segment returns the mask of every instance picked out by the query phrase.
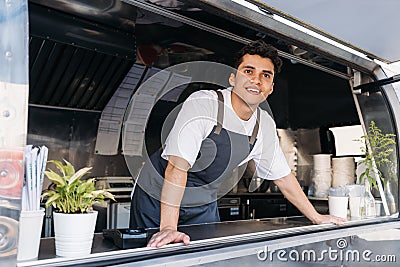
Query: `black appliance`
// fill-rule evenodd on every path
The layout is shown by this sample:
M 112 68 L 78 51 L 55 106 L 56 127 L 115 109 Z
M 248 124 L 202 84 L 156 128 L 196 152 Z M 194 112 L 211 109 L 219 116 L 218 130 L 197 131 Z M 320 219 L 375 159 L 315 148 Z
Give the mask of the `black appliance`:
M 244 219 L 244 215 L 243 208 L 240 197 L 225 197 L 227 198 L 222 198 L 218 200 L 218 209 L 221 222 L 222 221 L 228 221 L 239 220 Z
M 248 218 L 251 219 L 269 218 L 276 217 L 283 217 L 287 216 L 287 203 L 286 199 L 282 197 L 280 198 L 275 197 L 273 198 L 269 198 L 263 197 L 265 198 L 250 198 L 248 201 Z

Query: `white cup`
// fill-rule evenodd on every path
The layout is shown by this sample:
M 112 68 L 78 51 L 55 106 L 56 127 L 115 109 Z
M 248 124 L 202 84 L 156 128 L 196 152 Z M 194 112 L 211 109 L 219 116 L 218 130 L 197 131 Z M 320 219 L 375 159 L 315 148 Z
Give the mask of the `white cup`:
M 328 202 L 329 210 L 329 214 L 335 216 L 343 218 L 347 218 L 348 198 L 349 197 L 344 197 L 328 196 Z
M 383 209 L 383 201 L 379 200 L 375 200 L 375 204 L 376 214 L 377 217 L 381 216 L 381 213 Z
M 23 261 L 35 259 L 38 257 L 39 248 L 44 214 L 44 208 L 42 208 L 38 211 L 21 211 L 20 215 L 19 226 L 19 237 L 17 259 L 19 261 Z
M 349 200 L 350 216 L 353 218 L 359 218 L 361 217 L 360 204 L 361 198 L 360 196 L 356 196 L 356 197 L 351 196 L 350 195 Z

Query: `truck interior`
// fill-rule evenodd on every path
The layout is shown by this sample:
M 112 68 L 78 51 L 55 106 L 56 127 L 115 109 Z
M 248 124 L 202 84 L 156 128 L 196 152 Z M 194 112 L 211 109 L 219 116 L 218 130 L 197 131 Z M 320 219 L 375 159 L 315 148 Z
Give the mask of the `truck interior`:
M 278 129 L 289 132 L 297 136 L 308 135 L 308 142 L 293 142 L 299 155 L 326 153 L 335 156 L 335 142 L 329 128 L 359 125 L 363 119 L 366 125 L 374 119 L 386 133 L 395 133 L 392 111 L 383 90 L 378 90 L 356 95 L 353 89 L 354 73 L 359 72 L 370 81 L 376 80 L 373 73 L 350 62 L 346 62 L 314 47 L 305 40 L 298 40 L 294 38 L 228 14 L 221 16 L 221 11 L 200 1 L 187 1 L 166 7 L 162 1 L 54 1 L 30 0 L 29 5 L 29 24 L 30 28 L 29 51 L 30 94 L 29 101 L 28 144 L 43 144 L 49 148 L 49 159 L 68 159 L 77 166 L 94 166 L 91 175 L 95 177 L 110 176 L 134 176 L 138 170 L 129 170 L 120 141 L 117 155 L 103 155 L 96 150 L 96 142 L 100 120 L 103 111 L 123 81 L 134 66 L 141 66 L 143 71 L 139 80 L 132 90 L 132 98 L 140 86 L 150 75 L 177 64 L 198 61 L 212 61 L 232 66 L 235 53 L 248 41 L 261 39 L 277 47 L 284 63 L 275 85 L 274 92 L 267 101 Z M 226 218 L 228 220 L 286 216 L 299 214 L 270 189 L 266 192 L 249 193 L 244 183 L 240 181 L 239 192 L 245 192 L 244 198 L 238 198 L 240 212 Z M 169 114 L 193 92 L 204 89 L 218 89 L 215 84 L 195 82 L 187 85 L 174 101 L 164 99 L 160 95 L 152 110 L 146 125 L 145 140 L 146 149 L 149 154 L 161 147 L 161 135 L 163 123 Z M 300 168 L 293 169 L 304 186 L 310 186 L 310 163 L 300 164 L 299 158 L 292 164 Z M 271 213 L 259 211 L 266 205 L 270 205 Z M 398 200 L 398 183 L 396 179 L 394 199 Z M 237 199 L 238 194 L 230 192 L 227 197 Z M 323 203 L 313 202 L 323 210 Z

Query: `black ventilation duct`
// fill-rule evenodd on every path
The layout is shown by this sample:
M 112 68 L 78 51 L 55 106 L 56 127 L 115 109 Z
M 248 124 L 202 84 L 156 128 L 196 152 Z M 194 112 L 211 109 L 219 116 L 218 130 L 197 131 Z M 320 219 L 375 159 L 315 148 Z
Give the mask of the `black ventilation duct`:
M 105 20 L 108 24 L 100 24 L 95 16 L 88 16 L 91 20 L 80 17 L 76 14 L 66 13 L 35 4 L 30 3 L 30 31 L 29 54 L 30 82 L 30 103 L 34 104 L 93 110 L 102 110 L 132 66 L 136 59 L 136 41 L 134 31 L 134 22 L 129 23 L 130 27 L 118 27 L 114 20 Z M 136 16 L 135 9 L 130 8 L 133 21 Z M 103 12 L 100 16 L 106 16 Z

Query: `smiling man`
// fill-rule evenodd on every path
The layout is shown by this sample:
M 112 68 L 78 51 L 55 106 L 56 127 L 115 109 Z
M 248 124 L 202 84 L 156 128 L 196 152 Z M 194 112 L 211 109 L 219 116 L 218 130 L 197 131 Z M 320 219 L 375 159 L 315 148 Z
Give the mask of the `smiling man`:
M 273 180 L 287 199 L 293 203 L 299 210 L 315 224 L 328 223 L 340 224 L 345 220 L 329 215 L 322 215 L 317 212 L 304 194 L 292 173 L 279 146 L 275 123 L 268 113 L 258 107 L 273 91 L 275 76 L 279 73 L 282 63 L 275 48 L 259 40 L 245 46 L 237 55 L 236 72 L 230 75 L 229 82 L 232 87 L 216 91 L 199 91 L 194 93 L 185 101 L 163 148 L 153 154 L 145 164 L 138 178 L 142 181 L 133 194 L 131 208 L 130 227 L 160 227 L 160 231 L 152 236 L 147 246 L 159 247 L 172 242 L 182 242 L 189 245 L 190 236 L 177 231 L 177 225 L 219 222 L 219 217 L 216 200 L 219 187 L 232 170 L 250 160 L 254 160 L 258 176 L 269 180 Z

